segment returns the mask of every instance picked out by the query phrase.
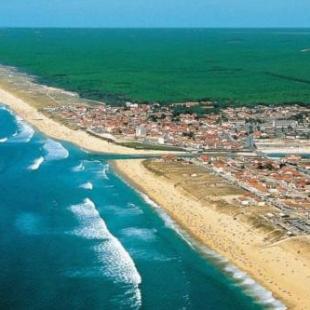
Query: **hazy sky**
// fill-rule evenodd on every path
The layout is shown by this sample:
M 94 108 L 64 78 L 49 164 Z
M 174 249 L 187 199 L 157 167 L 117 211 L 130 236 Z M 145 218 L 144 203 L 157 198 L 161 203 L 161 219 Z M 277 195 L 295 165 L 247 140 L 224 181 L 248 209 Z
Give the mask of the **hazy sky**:
M 310 0 L 0 0 L 0 26 L 23 26 L 90 27 L 310 27 Z

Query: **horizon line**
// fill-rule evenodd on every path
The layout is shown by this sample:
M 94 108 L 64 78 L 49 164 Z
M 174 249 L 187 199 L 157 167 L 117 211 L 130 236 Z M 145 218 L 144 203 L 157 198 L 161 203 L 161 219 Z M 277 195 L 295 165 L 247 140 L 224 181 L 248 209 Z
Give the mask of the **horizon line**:
M 249 27 L 241 26 L 227 26 L 223 27 L 219 26 L 177 26 L 170 27 L 158 26 L 149 27 L 137 26 L 124 27 L 122 26 L 118 27 L 106 26 L 53 26 L 1 26 L 0 24 L 0 29 L 113 29 L 118 30 L 125 29 L 141 29 L 146 30 L 151 29 L 149 30 L 156 29 L 164 29 L 162 30 L 169 29 L 209 29 L 310 29 L 310 25 L 308 26 L 247 26 Z

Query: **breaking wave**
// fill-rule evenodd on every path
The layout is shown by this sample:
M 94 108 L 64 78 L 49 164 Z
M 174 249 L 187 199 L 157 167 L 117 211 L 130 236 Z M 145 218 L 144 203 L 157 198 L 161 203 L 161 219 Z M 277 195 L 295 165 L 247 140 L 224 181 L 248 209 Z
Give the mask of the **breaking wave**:
M 156 239 L 156 235 L 157 231 L 156 229 L 151 229 L 134 227 L 130 227 L 122 230 L 122 234 L 127 237 L 134 238 L 143 241 L 152 241 Z
M 1 138 L 0 141 L 0 143 L 4 143 L 7 142 L 8 138 L 4 137 L 6 138 Z
M 179 230 L 178 226 L 168 214 L 158 205 L 146 195 L 140 192 L 140 194 L 145 202 L 149 205 L 151 205 L 157 212 L 164 222 L 166 227 L 167 227 L 173 230 L 184 239 L 187 243 L 191 245 L 191 244 L 187 238 L 185 240 L 184 235 L 184 233 Z
M 69 154 L 68 150 L 65 148 L 64 148 L 62 144 L 53 140 L 49 139 L 48 139 L 44 145 L 43 148 L 44 149 L 46 153 L 45 158 L 47 161 L 58 160 L 60 160 L 68 158 Z
M 87 171 L 93 173 L 96 177 L 103 178 L 107 180 L 109 179 L 108 175 L 110 168 L 109 164 L 107 163 L 103 163 L 102 161 L 98 160 L 82 160 L 78 165 L 72 168 L 72 171 L 75 172 L 81 172 L 87 169 Z
M 108 175 L 110 166 L 108 165 L 110 164 L 105 164 L 103 167 L 103 168 L 101 172 L 102 177 L 107 180 L 109 179 Z
M 17 127 L 17 131 L 10 140 L 10 142 L 19 143 L 26 143 L 30 142 L 35 132 L 31 126 L 27 124 L 24 120 L 17 116 L 16 115 Z
M 75 172 L 81 172 L 85 170 L 84 162 L 82 161 L 81 160 L 80 164 L 72 168 L 72 171 Z
M 180 229 L 178 226 L 168 214 L 146 195 L 140 192 L 139 193 L 145 202 L 152 206 L 158 212 L 160 216 L 163 220 L 166 226 L 174 230 L 187 244 L 193 248 L 200 249 L 207 255 L 215 261 L 224 267 L 224 271 L 230 275 L 237 283 L 241 287 L 242 287 L 247 294 L 255 298 L 260 304 L 271 307 L 277 310 L 284 310 L 288 308 L 274 297 L 271 292 L 263 287 L 255 281 L 248 275 L 229 263 L 227 259 L 206 247 L 202 247 L 188 236 L 187 233 Z
M 134 299 L 135 307 L 140 307 L 142 303 L 141 293 L 139 287 L 141 283 L 141 277 L 131 257 L 117 238 L 112 235 L 108 229 L 104 221 L 101 217 L 95 205 L 91 200 L 87 198 L 81 203 L 70 207 L 71 211 L 76 215 L 80 222 L 80 226 L 72 232 L 76 235 L 91 240 L 100 240 L 101 242 L 94 247 L 98 260 L 103 266 L 104 275 L 110 277 L 114 282 L 130 285 L 131 287 L 130 293 Z
M 44 162 L 44 157 L 40 157 L 36 159 L 35 159 L 33 163 L 27 168 L 30 170 L 38 170 L 43 162 Z
M 271 307 L 278 310 L 284 310 L 288 308 L 274 297 L 272 293 L 268 290 L 263 287 L 256 282 L 244 272 L 240 271 L 236 266 L 228 265 L 223 269 L 237 281 L 240 286 L 244 287 L 246 293 L 251 296 L 256 298 L 261 304 Z
M 80 188 L 87 189 L 88 190 L 92 190 L 93 188 L 93 184 L 91 182 L 87 182 L 85 183 L 81 185 L 80 184 Z
M 125 216 L 125 217 L 132 216 L 139 216 L 143 214 L 144 213 L 143 210 L 134 204 L 132 203 L 127 204 L 127 207 L 126 207 L 118 205 L 107 205 L 105 209 L 111 212 L 116 216 L 120 217 Z

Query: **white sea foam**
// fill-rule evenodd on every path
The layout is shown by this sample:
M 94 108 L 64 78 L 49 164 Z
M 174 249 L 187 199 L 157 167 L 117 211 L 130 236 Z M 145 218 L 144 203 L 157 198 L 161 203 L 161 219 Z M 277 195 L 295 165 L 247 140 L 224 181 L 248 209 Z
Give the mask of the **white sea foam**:
M 45 158 L 47 161 L 58 160 L 66 159 L 69 155 L 69 153 L 67 149 L 63 147 L 63 145 L 62 144 L 51 139 L 48 139 L 45 143 L 43 147 L 46 153 Z
M 6 138 L 1 138 L 0 141 L 0 143 L 4 143 L 7 142 L 8 138 L 4 137 Z
M 36 159 L 35 159 L 32 164 L 27 168 L 30 170 L 38 170 L 43 162 L 44 162 L 44 157 L 40 157 Z
M 10 111 L 6 106 L 2 105 L 0 105 L 0 110 L 6 111 L 7 112 L 12 115 L 11 109 Z
M 124 248 L 118 239 L 111 234 L 104 221 L 101 217 L 95 205 L 91 200 L 87 198 L 81 203 L 70 207 L 71 211 L 77 216 L 80 222 L 80 227 L 73 232 L 76 235 L 87 239 L 96 240 L 102 240 L 99 244 L 94 247 L 98 260 L 102 263 L 105 276 L 110 277 L 113 281 L 129 285 L 131 285 L 131 292 L 134 296 L 134 302 L 136 307 L 140 307 L 142 302 L 139 286 L 141 282 L 141 277 L 137 270 L 135 265 L 130 255 Z
M 108 175 L 110 167 L 108 163 L 103 163 L 102 161 L 96 160 L 84 160 L 80 162 L 80 164 L 72 169 L 75 173 L 76 172 L 84 171 L 86 168 L 88 172 L 94 173 L 97 177 L 106 179 L 107 180 L 109 179 Z
M 310 48 L 304 48 L 306 49 L 302 49 L 301 52 L 305 53 L 310 52 Z
M 156 239 L 156 235 L 157 231 L 156 229 L 151 229 L 135 227 L 130 227 L 122 230 L 122 234 L 127 237 L 134 238 L 144 241 L 152 241 Z
M 134 204 L 132 203 L 130 203 L 125 207 L 117 205 L 108 205 L 107 204 L 106 209 L 112 212 L 116 216 L 127 216 L 125 217 L 132 216 L 138 216 L 144 213 L 143 210 Z
M 280 310 L 284 310 L 288 308 L 274 297 L 271 292 L 263 287 L 255 281 L 248 275 L 229 263 L 228 260 L 210 249 L 205 247 L 202 248 L 197 244 L 182 230 L 178 226 L 171 218 L 168 214 L 146 195 L 140 192 L 139 193 L 147 203 L 156 209 L 156 210 L 164 221 L 166 226 L 176 231 L 191 247 L 203 250 L 203 252 L 215 261 L 215 262 L 225 266 L 224 271 L 230 275 L 244 290 L 248 294 L 253 297 L 257 299 L 258 302 L 269 307 L 273 309 Z
M 87 182 L 85 183 L 81 185 L 80 184 L 80 188 L 87 189 L 88 190 L 92 190 L 93 188 L 93 184 L 91 182 Z
M 249 276 L 245 273 L 241 271 L 236 267 L 231 265 L 227 265 L 224 269 L 227 273 L 231 275 L 239 284 L 239 285 L 244 287 L 245 291 L 250 295 L 256 298 L 260 303 L 275 309 L 280 310 L 284 310 L 288 308 L 274 297 L 270 291 L 266 289 L 256 282 Z
M 102 166 L 104 167 L 103 168 L 101 172 L 102 177 L 107 180 L 109 179 L 108 175 L 110 166 L 108 165 L 110 164 L 106 164 Z
M 186 243 L 192 247 L 193 247 L 193 245 L 190 238 L 186 235 L 184 231 L 181 231 L 181 230 L 172 218 L 158 205 L 146 195 L 145 194 L 140 192 L 140 194 L 146 203 L 152 206 L 157 212 L 164 222 L 166 227 L 167 227 L 175 231 Z
M 107 186 L 103 186 L 103 188 L 111 188 L 109 189 L 114 188 L 116 187 L 113 185 L 105 185 Z
M 72 168 L 72 171 L 75 172 L 81 172 L 85 170 L 84 162 L 82 161 L 79 163 L 80 164 Z
M 16 115 L 17 125 L 17 131 L 12 137 L 10 140 L 10 142 L 17 143 L 26 143 L 30 142 L 35 132 L 31 126 L 27 124 L 24 120 L 17 116 Z

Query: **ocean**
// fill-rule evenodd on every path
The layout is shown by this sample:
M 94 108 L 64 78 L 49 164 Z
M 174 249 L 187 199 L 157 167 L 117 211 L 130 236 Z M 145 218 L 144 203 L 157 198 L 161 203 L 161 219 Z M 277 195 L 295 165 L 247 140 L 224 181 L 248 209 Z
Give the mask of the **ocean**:
M 224 259 L 207 249 L 199 248 L 159 207 L 123 181 L 113 170 L 108 161 L 114 157 L 107 155 L 91 154 L 67 143 L 53 140 L 37 132 L 25 122 L 4 107 L 0 106 L 0 275 L 0 309 L 93 309 L 225 309 L 233 310 L 284 309 L 269 293 Z
M 140 102 L 182 102 L 190 100 L 210 99 L 232 105 L 264 103 L 268 104 L 285 103 L 310 103 L 310 29 L 305 29 L 0 29 L 0 64 L 16 67 L 22 71 L 36 76 L 40 83 L 76 92 L 85 98 L 100 100 L 115 104 L 130 100 L 136 100 Z

